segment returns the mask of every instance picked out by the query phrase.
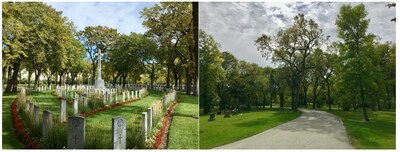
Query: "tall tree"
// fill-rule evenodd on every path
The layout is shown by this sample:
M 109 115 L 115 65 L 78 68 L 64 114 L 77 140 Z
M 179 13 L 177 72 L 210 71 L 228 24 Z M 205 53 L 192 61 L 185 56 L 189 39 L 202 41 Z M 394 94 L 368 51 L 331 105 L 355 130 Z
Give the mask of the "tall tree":
M 90 59 L 92 67 L 92 84 L 94 84 L 95 80 L 97 64 L 98 64 L 96 56 L 96 54 L 100 48 L 102 53 L 106 54 L 110 50 L 117 46 L 115 44 L 118 38 L 118 34 L 116 29 L 111 28 L 104 26 L 89 26 L 84 28 L 84 30 L 79 32 L 78 35 L 79 40 L 82 42 L 87 54 L 89 55 L 89 59 Z M 103 58 L 107 58 L 105 55 Z
M 374 81 L 377 75 L 377 66 L 373 64 L 372 59 L 374 47 L 374 40 L 375 36 L 371 34 L 367 34 L 367 30 L 370 20 L 366 18 L 367 14 L 364 4 L 360 4 L 355 6 L 347 5 L 342 5 L 336 21 L 338 36 L 344 42 L 339 44 L 339 60 L 340 80 L 339 82 L 343 89 L 344 96 L 353 96 L 352 100 L 358 103 L 360 103 L 363 109 L 364 120 L 369 121 L 367 110 L 368 102 L 372 99 L 367 97 L 373 92 L 376 84 Z M 352 107 L 356 107 L 355 103 Z
M 221 54 L 219 50 L 220 45 L 209 35 L 207 35 L 204 31 L 200 31 L 199 43 L 200 63 L 200 81 L 203 83 L 200 83 L 200 107 L 204 109 L 205 114 L 211 112 L 213 105 L 213 103 L 219 101 L 218 96 L 216 90 L 216 86 L 220 80 L 221 75 L 223 70 L 220 65 L 223 61 Z
M 193 23 L 194 25 L 192 10 L 192 3 L 184 2 L 173 3 L 167 2 L 163 2 L 160 4 L 156 4 L 150 8 L 144 8 L 140 15 L 144 18 L 143 25 L 148 28 L 147 34 L 154 38 L 160 46 L 160 50 L 165 52 L 165 62 L 167 66 L 167 72 L 166 79 L 167 87 L 170 87 L 171 81 L 171 74 L 175 59 L 183 56 L 187 59 L 180 61 L 185 61 L 186 71 L 186 93 L 190 93 L 190 85 L 196 77 L 197 63 L 195 62 L 196 52 L 195 42 L 194 38 L 195 34 Z M 179 49 L 180 46 L 186 46 L 186 49 Z
M 313 19 L 307 20 L 305 19 L 303 14 L 299 14 L 294 17 L 294 24 L 289 28 L 284 30 L 280 30 L 276 36 L 272 37 L 264 34 L 255 41 L 255 45 L 257 46 L 263 57 L 267 58 L 271 58 L 275 62 L 280 63 L 290 68 L 291 75 L 292 101 L 292 110 L 297 111 L 300 93 L 301 82 L 306 73 L 307 70 L 310 69 L 310 65 L 306 62 L 310 55 L 314 50 L 320 46 L 322 38 L 322 30 L 318 28 L 317 24 Z
M 61 12 L 58 12 L 50 6 L 43 3 L 33 2 L 26 3 L 14 2 L 10 2 L 6 3 L 3 3 L 3 38 L 3 71 L 7 70 L 8 79 L 5 92 L 16 91 L 18 82 L 18 74 L 21 69 L 21 64 L 25 61 L 29 72 L 32 71 L 35 73 L 35 87 L 37 87 L 39 78 L 42 72 L 43 71 L 54 70 L 53 65 L 58 65 L 60 69 L 65 66 L 67 50 L 70 46 L 69 42 L 75 40 L 73 35 L 74 29 L 73 24 L 63 17 Z

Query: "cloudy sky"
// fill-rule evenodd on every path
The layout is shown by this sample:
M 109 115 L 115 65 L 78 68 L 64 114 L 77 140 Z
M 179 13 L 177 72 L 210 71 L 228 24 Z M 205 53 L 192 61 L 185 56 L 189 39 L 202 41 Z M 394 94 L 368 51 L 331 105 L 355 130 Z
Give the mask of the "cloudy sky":
M 315 20 L 323 31 L 324 35 L 330 35 L 332 40 L 337 40 L 336 27 L 335 22 L 340 6 L 344 3 L 328 3 L 324 2 L 316 3 L 263 3 L 259 2 L 247 3 L 212 3 L 200 3 L 199 19 L 200 28 L 209 34 L 213 36 L 216 41 L 220 43 L 223 51 L 231 52 L 236 58 L 244 60 L 264 66 L 274 66 L 272 62 L 263 58 L 254 45 L 254 40 L 258 38 L 261 34 L 274 35 L 281 29 L 287 28 L 293 24 L 293 17 L 300 13 L 305 14 L 305 18 Z M 381 41 L 390 41 L 395 42 L 395 23 L 389 21 L 396 15 L 395 8 L 388 8 L 384 5 L 388 3 L 364 3 L 368 12 L 368 18 L 370 18 L 369 31 L 381 37 Z
M 151 7 L 155 4 L 153 3 L 123 2 L 114 3 L 110 2 L 50 2 L 52 3 L 47 3 L 58 11 L 62 11 L 64 16 L 65 16 L 77 26 L 78 30 L 83 30 L 87 26 L 95 26 L 99 25 L 111 27 L 117 29 L 119 33 L 128 34 L 131 32 L 142 33 L 147 30 L 141 25 L 143 20 L 140 16 L 139 12 L 145 7 Z

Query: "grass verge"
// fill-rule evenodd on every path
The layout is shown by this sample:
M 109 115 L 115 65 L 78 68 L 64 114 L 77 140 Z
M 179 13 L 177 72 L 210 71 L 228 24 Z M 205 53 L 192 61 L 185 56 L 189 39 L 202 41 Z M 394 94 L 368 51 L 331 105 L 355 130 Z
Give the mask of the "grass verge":
M 198 114 L 199 110 L 198 101 L 198 97 L 196 96 L 187 95 L 179 94 L 179 100 L 180 102 L 176 108 L 175 111 L 170 129 L 168 143 L 168 149 L 198 149 L 199 135 L 198 131 L 199 128 L 198 123 L 199 125 Z
M 22 144 L 18 142 L 18 141 L 13 132 L 12 120 L 11 113 L 11 103 L 16 97 L 16 93 L 12 93 L 14 94 L 3 94 L 2 99 L 2 144 L 2 149 L 22 149 L 24 148 Z
M 363 118 L 363 114 L 361 110 L 356 111 L 330 111 L 341 118 L 343 122 L 352 144 L 354 148 L 359 149 L 396 149 L 396 116 L 395 112 L 376 111 L 376 112 L 372 111 L 368 111 L 368 115 L 371 122 L 365 122 Z
M 284 111 L 277 111 L 263 110 L 261 111 L 253 111 L 249 112 L 241 113 L 235 116 L 231 116 L 230 118 L 224 118 L 223 119 L 224 115 L 216 115 L 215 120 L 210 122 L 208 121 L 209 115 L 203 116 L 200 117 L 200 149 L 207 149 L 230 143 L 238 140 L 246 138 L 284 123 L 294 119 L 300 116 L 301 114 L 300 112 Z

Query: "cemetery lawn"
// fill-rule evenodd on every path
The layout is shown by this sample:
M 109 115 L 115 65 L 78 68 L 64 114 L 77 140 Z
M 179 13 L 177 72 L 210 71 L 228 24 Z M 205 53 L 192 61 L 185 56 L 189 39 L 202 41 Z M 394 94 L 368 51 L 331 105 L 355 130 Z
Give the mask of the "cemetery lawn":
M 302 112 L 294 112 L 285 109 L 284 111 L 272 111 L 268 110 L 245 112 L 237 114 L 239 115 L 232 116 L 229 118 L 223 118 L 224 114 L 219 115 L 215 115 L 215 120 L 210 122 L 208 121 L 209 115 L 204 115 L 200 117 L 200 149 L 208 149 L 230 143 L 249 137 L 294 119 L 300 116 Z
M 86 143 L 85 148 L 96 149 L 112 149 L 112 139 L 111 135 L 112 125 L 112 118 L 117 116 L 126 118 L 127 122 L 127 130 L 126 134 L 132 134 L 130 128 L 134 122 L 142 122 L 137 118 L 141 118 L 141 113 L 146 111 L 149 105 L 157 100 L 162 99 L 163 93 L 159 92 L 154 92 L 150 91 L 150 95 L 137 101 L 119 106 L 103 111 L 99 112 L 92 116 L 86 117 Z M 127 138 L 127 144 L 129 142 Z
M 175 109 L 175 114 L 174 112 L 172 123 L 170 127 L 168 146 L 168 149 L 198 149 L 198 140 L 199 135 L 198 130 L 199 126 L 198 115 L 199 110 L 198 101 L 198 97 L 190 95 L 179 94 L 178 97 L 180 102 Z
M 13 132 L 12 120 L 11 115 L 11 103 L 16 97 L 16 93 L 12 93 L 14 94 L 3 94 L 2 99 L 2 149 L 22 149 L 24 148 L 22 144 L 18 141 Z
M 352 146 L 357 149 L 396 149 L 396 112 L 376 111 L 377 112 L 372 111 L 368 111 L 368 115 L 371 122 L 365 122 L 363 116 L 362 109 L 357 111 L 330 111 L 341 118 L 343 122 L 350 139 Z
M 33 96 L 36 102 L 39 106 L 40 107 L 40 111 L 46 110 L 50 110 L 53 114 L 57 114 L 57 116 L 60 112 L 60 101 L 57 97 L 52 95 L 52 92 L 53 94 L 54 90 L 48 90 L 50 91 L 37 92 L 33 92 L 28 96 Z

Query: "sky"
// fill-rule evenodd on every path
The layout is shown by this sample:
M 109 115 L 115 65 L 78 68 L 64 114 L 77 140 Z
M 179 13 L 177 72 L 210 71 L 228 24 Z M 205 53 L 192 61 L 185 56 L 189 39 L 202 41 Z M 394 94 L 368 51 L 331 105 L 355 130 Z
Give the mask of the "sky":
M 46 2 L 58 11 L 63 11 L 62 15 L 67 17 L 68 19 L 74 23 L 78 30 L 82 30 L 88 26 L 95 26 L 99 25 L 111 27 L 117 29 L 118 32 L 124 34 L 129 34 L 132 32 L 141 33 L 145 33 L 146 29 L 142 24 L 143 20 L 140 16 L 140 11 L 145 7 L 151 7 L 156 3 L 152 2 L 150 3 L 128 2 L 120 2 L 116 3 L 112 2 Z
M 216 41 L 222 45 L 220 50 L 230 52 L 237 58 L 251 63 L 255 63 L 261 66 L 269 66 L 276 67 L 271 60 L 263 58 L 254 45 L 254 41 L 263 34 L 274 35 L 281 29 L 287 28 L 293 24 L 294 16 L 300 13 L 304 14 L 306 19 L 312 19 L 317 22 L 322 31 L 325 36 L 330 35 L 332 41 L 338 40 L 337 35 L 335 22 L 338 14 L 340 6 L 345 3 L 329 3 L 325 2 L 313 3 L 269 3 L 257 2 L 215 3 L 207 2 L 209 3 L 200 3 L 199 14 L 199 23 L 200 29 L 213 36 Z M 391 19 L 396 16 L 396 9 L 386 7 L 386 3 L 364 3 L 367 11 L 370 22 L 368 31 L 380 37 L 382 42 L 391 41 L 395 43 L 396 39 L 396 27 L 395 22 L 390 22 Z M 353 5 L 360 3 L 351 3 Z

